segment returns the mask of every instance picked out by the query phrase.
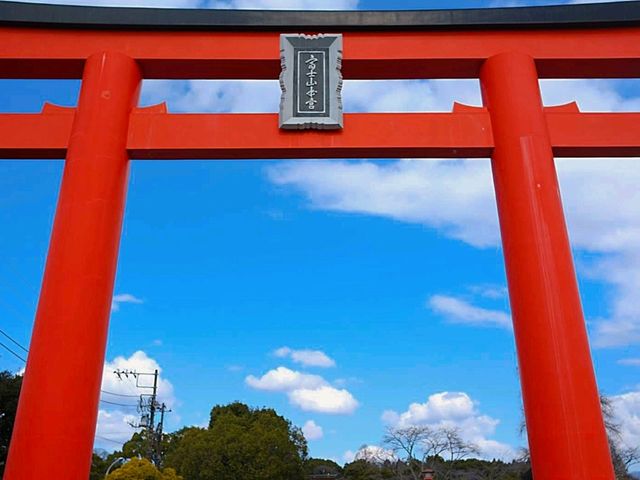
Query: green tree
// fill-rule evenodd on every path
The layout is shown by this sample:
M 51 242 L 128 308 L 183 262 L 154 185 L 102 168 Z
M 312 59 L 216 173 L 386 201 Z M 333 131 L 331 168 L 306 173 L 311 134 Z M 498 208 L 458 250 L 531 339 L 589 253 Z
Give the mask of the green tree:
M 305 475 L 317 475 L 338 474 L 342 474 L 342 467 L 332 460 L 316 458 L 310 458 L 305 461 L 304 466 Z
M 11 435 L 15 419 L 20 390 L 22 382 L 22 376 L 13 374 L 7 371 L 4 371 L 0 373 L 0 477 L 2 477 L 8 452 Z
M 162 472 L 155 467 L 152 463 L 145 459 L 133 458 L 120 468 L 109 474 L 108 480 L 182 480 L 182 477 L 178 476 L 174 470 L 170 468 L 166 468 Z
M 215 406 L 212 410 L 208 429 L 193 427 L 181 430 L 169 436 L 165 464 L 172 467 L 187 480 L 300 480 L 304 478 L 304 462 L 307 456 L 307 445 L 302 432 L 289 421 L 271 409 L 254 409 L 238 402 L 223 406 Z
M 363 459 L 359 459 L 345 465 L 343 471 L 343 477 L 347 480 L 399 480 L 410 477 L 404 476 L 402 462 L 396 462 L 395 466 L 387 462 L 378 463 Z
M 136 432 L 132 435 L 131 439 L 126 442 L 122 447 L 122 456 L 126 458 L 133 458 L 146 457 L 148 453 L 148 449 L 146 430 L 140 432 Z
M 106 472 L 111 463 L 109 461 L 109 456 L 106 452 L 102 451 L 94 451 L 92 455 L 92 460 L 90 473 L 89 480 L 103 480 Z

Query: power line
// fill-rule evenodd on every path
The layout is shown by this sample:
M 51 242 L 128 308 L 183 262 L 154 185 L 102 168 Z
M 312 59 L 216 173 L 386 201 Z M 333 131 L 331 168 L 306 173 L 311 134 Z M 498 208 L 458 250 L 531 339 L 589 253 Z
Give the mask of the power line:
M 95 438 L 110 442 L 121 446 L 124 445 L 124 442 L 121 442 L 104 437 L 99 435 L 95 435 Z
M 18 354 L 1 342 L 0 341 L 0 345 L 16 357 L 26 363 L 26 361 L 23 357 Z
M 6 337 L 12 342 L 28 354 L 29 350 L 22 345 L 1 329 L 0 328 L 0 333 Z M 121 394 L 109 391 L 101 390 L 101 392 L 107 394 L 121 397 L 134 398 L 138 398 L 138 395 L 133 395 Z M 7 350 L 25 363 L 27 362 L 23 357 L 16 353 L 8 347 L 0 342 L 0 346 L 4 347 Z M 105 403 L 109 403 L 114 405 L 125 406 L 129 407 L 133 405 L 126 405 L 100 400 Z
M 123 397 L 134 398 L 138 398 L 139 396 L 140 395 L 121 394 L 104 390 L 101 390 L 102 393 L 104 393 L 116 396 Z
M 0 328 L 0 333 L 28 354 L 29 351 L 18 342 Z M 100 399 L 100 403 L 101 402 L 111 405 L 132 408 L 137 408 L 139 405 L 130 405 L 107 401 L 107 400 Z M 26 359 L 25 359 L 6 345 L 0 341 L 0 345 L 16 357 L 26 363 Z M 95 438 L 115 444 L 122 446 L 124 443 L 101 436 L 95 434 Z M 131 397 L 138 398 L 138 395 L 130 395 L 120 394 L 112 392 L 101 390 L 101 392 L 113 395 L 124 397 Z
M 113 402 L 108 401 L 106 400 L 100 399 L 100 402 L 111 405 L 118 406 L 126 407 L 131 408 L 137 408 L 138 406 L 139 405 L 124 404 Z
M 146 373 L 125 372 L 131 373 L 135 376 L 137 381 L 138 375 L 153 375 L 154 379 L 153 390 L 150 401 L 148 405 L 143 404 L 142 396 L 123 394 L 101 390 L 100 391 L 107 394 L 121 397 L 136 398 L 140 398 L 139 404 L 135 405 L 119 403 L 101 399 L 100 402 L 110 405 L 128 408 L 133 408 L 150 409 L 150 415 L 149 422 L 146 427 L 148 432 L 149 452 L 151 460 L 157 465 L 161 460 L 158 449 L 161 440 L 164 420 L 164 414 L 168 411 L 165 404 L 158 404 L 156 400 L 157 396 L 158 370 L 155 370 L 154 374 Z M 28 354 L 29 350 L 23 346 L 0 328 L 0 333 Z M 16 357 L 26 363 L 25 359 L 2 342 L 0 342 L 0 345 Z M 123 446 L 124 442 L 119 442 L 96 434 L 95 438 Z M 154 419 L 156 409 L 160 410 L 161 414 L 160 421 L 156 429 Z M 113 372 L 117 374 L 125 373 L 124 371 Z M 150 388 L 141 386 L 137 385 L 140 388 Z
M 5 332 L 1 329 L 0 330 L 0 334 L 4 335 L 7 338 L 17 346 L 27 353 L 29 351 L 18 342 Z

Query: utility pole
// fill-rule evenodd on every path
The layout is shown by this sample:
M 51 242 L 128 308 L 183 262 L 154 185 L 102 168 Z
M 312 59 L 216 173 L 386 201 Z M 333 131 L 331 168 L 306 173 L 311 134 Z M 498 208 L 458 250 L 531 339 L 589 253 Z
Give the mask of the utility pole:
M 151 394 L 141 394 L 138 405 L 138 411 L 141 416 L 138 424 L 130 424 L 135 428 L 144 428 L 146 433 L 145 443 L 146 445 L 146 458 L 158 467 L 162 462 L 162 438 L 165 412 L 170 412 L 164 403 L 160 404 L 157 400 L 157 394 L 159 373 L 157 369 L 153 373 L 143 372 L 139 372 L 128 370 L 115 370 L 114 373 L 121 381 L 123 376 L 128 379 L 130 376 L 136 379 L 136 387 L 142 389 L 147 389 L 151 390 Z M 153 386 L 140 384 L 140 377 L 153 376 Z M 156 412 L 160 410 L 160 420 L 157 426 L 155 422 L 156 418 Z
M 162 465 L 162 444 L 163 428 L 165 412 L 170 412 L 164 403 L 159 405 L 160 415 L 160 420 L 157 427 L 155 434 L 155 451 L 156 457 L 154 463 L 159 469 Z
M 155 437 L 155 415 L 156 407 L 157 389 L 158 371 L 157 368 L 154 372 L 153 388 L 149 404 L 149 421 L 147 427 L 147 443 L 148 457 L 151 462 L 155 464 L 156 454 L 157 453 Z

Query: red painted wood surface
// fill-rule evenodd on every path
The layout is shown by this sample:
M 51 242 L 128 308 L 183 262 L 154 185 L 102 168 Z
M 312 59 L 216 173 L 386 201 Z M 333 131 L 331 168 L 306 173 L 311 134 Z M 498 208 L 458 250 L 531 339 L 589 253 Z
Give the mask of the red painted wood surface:
M 346 128 L 342 131 L 313 131 L 295 132 L 279 130 L 277 114 L 171 114 L 140 109 L 132 113 L 127 146 L 131 159 L 258 159 L 309 158 L 489 158 L 494 150 L 489 114 L 480 110 L 455 113 L 357 113 L 344 115 Z M 592 113 L 566 112 L 546 108 L 546 117 L 554 154 L 558 157 L 640 157 L 640 113 Z M 70 135 L 75 109 L 47 107 L 42 114 L 0 114 L 0 159 L 47 159 L 64 158 Z
M 504 53 L 488 59 L 481 73 L 483 97 L 491 115 L 495 145 L 492 160 L 492 165 L 517 349 L 526 421 L 534 479 L 567 479 L 613 480 L 614 475 L 589 346 L 555 168 L 552 148 L 539 90 L 537 72 L 532 58 L 522 53 Z
M 90 56 L 86 63 L 78 109 L 71 129 L 67 157 L 45 271 L 4 480 L 88 479 L 96 424 L 109 320 L 129 169 L 126 142 L 130 112 L 137 101 L 141 79 L 139 69 L 133 60 L 119 53 L 101 53 Z
M 570 30 L 394 32 L 345 32 L 343 70 L 346 79 L 474 78 L 478 77 L 481 66 L 487 58 L 504 51 L 526 52 L 534 58 L 541 78 L 613 78 L 636 77 L 640 69 L 640 27 L 614 29 Z M 106 49 L 123 52 L 138 61 L 145 78 L 189 79 L 204 78 L 231 79 L 277 79 L 280 72 L 279 33 L 239 32 L 235 33 L 207 32 L 110 31 L 10 28 L 0 28 L 0 78 L 80 78 L 84 60 L 94 52 Z

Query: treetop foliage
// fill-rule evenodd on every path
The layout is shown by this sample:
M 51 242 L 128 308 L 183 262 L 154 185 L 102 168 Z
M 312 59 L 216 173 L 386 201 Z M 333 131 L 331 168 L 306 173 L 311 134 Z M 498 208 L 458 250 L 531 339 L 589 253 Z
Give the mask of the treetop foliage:
M 272 409 L 262 408 L 251 408 L 239 402 L 235 402 L 229 405 L 213 407 L 208 429 L 194 427 L 183 429 L 171 435 L 165 459 L 166 465 L 174 467 L 186 480 L 270 480 L 288 479 L 295 480 L 304 478 L 304 462 L 307 457 L 307 444 L 301 430 Z
M 0 479 L 4 473 L 4 467 L 8 453 L 9 444 L 15 419 L 20 389 L 22 382 L 22 376 L 11 373 L 3 370 L 0 374 Z
M 109 474 L 106 480 L 183 480 L 183 477 L 177 475 L 174 469 L 168 468 L 164 469 L 162 472 L 155 467 L 150 461 L 143 459 L 133 458 L 126 463 L 120 468 Z

